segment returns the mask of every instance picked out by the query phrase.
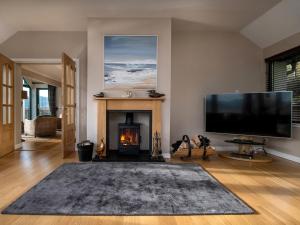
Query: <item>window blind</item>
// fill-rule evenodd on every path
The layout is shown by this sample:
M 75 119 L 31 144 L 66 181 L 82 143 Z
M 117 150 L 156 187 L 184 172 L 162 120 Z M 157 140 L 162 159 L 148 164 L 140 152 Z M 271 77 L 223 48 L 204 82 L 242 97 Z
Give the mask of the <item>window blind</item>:
M 293 91 L 292 113 L 293 111 L 292 118 L 293 123 L 300 124 L 300 47 L 291 50 L 272 57 L 266 60 L 267 66 L 267 78 L 266 87 L 267 91 Z

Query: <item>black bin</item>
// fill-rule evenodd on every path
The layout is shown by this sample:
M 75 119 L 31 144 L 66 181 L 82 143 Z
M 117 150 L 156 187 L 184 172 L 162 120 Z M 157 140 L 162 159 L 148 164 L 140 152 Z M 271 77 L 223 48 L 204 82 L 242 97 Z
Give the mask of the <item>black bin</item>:
M 79 161 L 83 162 L 90 161 L 92 160 L 93 150 L 94 143 L 91 142 L 87 140 L 77 144 L 78 150 Z

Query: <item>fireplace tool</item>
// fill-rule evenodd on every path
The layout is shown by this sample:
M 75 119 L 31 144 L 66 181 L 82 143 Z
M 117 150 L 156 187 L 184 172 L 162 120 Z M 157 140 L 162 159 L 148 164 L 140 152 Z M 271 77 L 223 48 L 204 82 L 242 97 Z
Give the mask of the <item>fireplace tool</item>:
M 152 157 L 154 159 L 156 159 L 160 157 L 162 153 L 161 146 L 161 139 L 160 134 L 156 131 L 153 136 L 153 142 Z
M 206 137 L 201 135 L 198 135 L 198 137 L 200 141 L 200 143 L 199 148 L 203 147 L 204 153 L 203 151 L 202 159 L 204 160 L 208 159 L 207 152 L 207 148 L 210 144 L 210 140 Z

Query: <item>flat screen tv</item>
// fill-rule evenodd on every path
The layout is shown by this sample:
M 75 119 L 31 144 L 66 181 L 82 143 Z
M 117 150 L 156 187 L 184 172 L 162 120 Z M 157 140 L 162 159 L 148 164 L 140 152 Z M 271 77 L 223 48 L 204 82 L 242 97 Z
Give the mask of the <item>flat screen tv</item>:
M 205 99 L 205 124 L 206 132 L 225 133 L 229 134 L 242 135 L 259 136 L 282 137 L 288 138 L 291 137 L 292 117 L 292 112 L 291 108 L 292 100 L 292 92 L 264 92 L 262 93 L 239 93 L 215 94 L 207 95 Z

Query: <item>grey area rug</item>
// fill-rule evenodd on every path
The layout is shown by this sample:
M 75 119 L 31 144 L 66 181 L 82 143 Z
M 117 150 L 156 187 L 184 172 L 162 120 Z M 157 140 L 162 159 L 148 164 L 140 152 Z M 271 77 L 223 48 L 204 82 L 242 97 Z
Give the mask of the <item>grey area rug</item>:
M 28 214 L 69 215 L 180 215 L 223 214 L 250 214 L 254 212 L 253 210 L 201 168 L 197 165 L 189 164 L 151 163 L 130 162 L 102 162 L 98 163 L 76 163 L 64 164 L 54 171 L 35 186 L 6 208 L 2 213 L 5 214 Z

